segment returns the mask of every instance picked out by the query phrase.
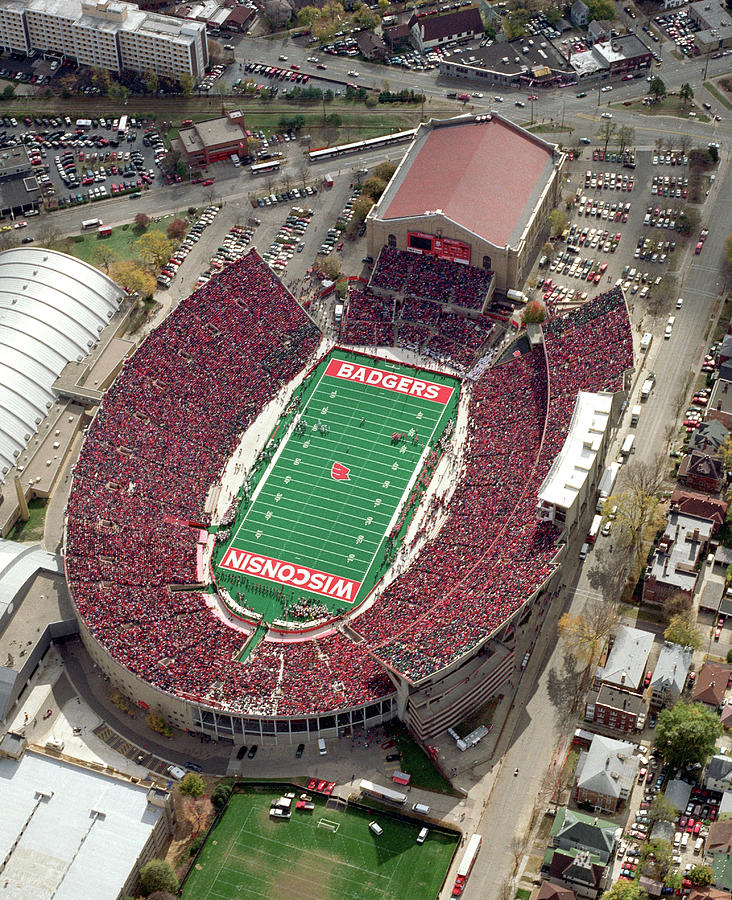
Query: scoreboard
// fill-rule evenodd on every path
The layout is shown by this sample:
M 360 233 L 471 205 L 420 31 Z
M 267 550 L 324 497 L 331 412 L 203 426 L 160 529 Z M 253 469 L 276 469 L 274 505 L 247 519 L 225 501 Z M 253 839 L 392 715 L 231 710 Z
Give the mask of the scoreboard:
M 471 249 L 470 245 L 458 241 L 420 232 L 407 232 L 407 249 L 412 252 L 431 255 L 466 265 L 470 265 Z

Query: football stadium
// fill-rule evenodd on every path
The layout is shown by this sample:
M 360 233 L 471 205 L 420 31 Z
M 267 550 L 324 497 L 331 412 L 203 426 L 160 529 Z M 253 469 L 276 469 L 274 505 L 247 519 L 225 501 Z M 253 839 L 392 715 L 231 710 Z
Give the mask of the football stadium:
M 473 265 L 442 237 L 425 252 L 393 244 L 385 234 L 368 281 L 351 281 L 338 338 L 327 337 L 253 249 L 178 304 L 125 362 L 86 432 L 65 514 L 65 568 L 86 649 L 118 689 L 178 727 L 236 743 L 305 741 L 336 736 L 398 717 L 423 741 L 459 723 L 516 679 L 561 583 L 562 556 L 601 475 L 608 436 L 625 396 L 633 366 L 633 341 L 625 299 L 619 286 L 526 330 L 513 330 L 486 306 L 496 281 L 490 265 Z M 558 169 L 553 149 L 531 145 L 536 184 L 522 195 L 522 210 L 503 221 L 503 235 L 535 228 Z M 495 124 L 499 146 L 520 139 L 502 123 L 460 121 L 481 154 Z M 389 210 L 412 177 L 408 166 L 399 170 L 383 195 Z M 419 208 L 398 207 L 405 229 L 422 231 Z M 404 158 L 418 161 L 430 135 Z

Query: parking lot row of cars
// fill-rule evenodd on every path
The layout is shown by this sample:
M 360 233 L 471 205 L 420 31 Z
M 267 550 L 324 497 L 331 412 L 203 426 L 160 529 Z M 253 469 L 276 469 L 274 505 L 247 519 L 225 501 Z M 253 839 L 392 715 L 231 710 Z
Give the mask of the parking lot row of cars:
M 595 172 L 592 170 L 587 170 L 585 174 L 585 188 L 601 190 L 603 189 L 612 190 L 621 190 L 629 192 L 633 190 L 634 184 L 634 175 L 626 173 L 604 172 Z
M 622 235 L 619 231 L 614 233 L 585 225 L 582 229 L 578 223 L 574 223 L 570 228 L 568 246 L 569 252 L 574 247 L 597 248 L 605 252 L 615 252 L 621 240 Z
M 669 259 L 671 253 L 675 252 L 676 246 L 676 241 L 663 240 L 653 241 L 652 239 L 641 236 L 638 240 L 638 244 L 634 252 L 634 259 L 639 259 L 654 263 L 665 264 Z
M 607 151 L 602 148 L 593 148 L 592 155 L 593 162 L 601 161 L 606 162 L 619 163 L 625 167 L 630 168 L 635 168 L 635 151 L 630 149 L 619 152 Z
M 655 17 L 654 21 L 676 45 L 685 56 L 694 56 L 699 55 L 700 51 L 695 42 L 695 35 L 700 29 L 698 23 L 692 19 L 687 10 L 675 10 Z
M 288 81 L 305 84 L 309 81 L 310 77 L 308 74 L 296 71 L 297 67 L 289 69 L 252 62 L 248 62 L 244 65 L 246 71 L 266 78 L 277 79 L 281 81 Z M 320 68 L 327 68 L 323 64 Z
M 317 194 L 317 188 L 314 186 L 307 186 L 304 188 L 295 188 L 285 191 L 274 193 L 256 198 L 256 203 L 259 208 L 277 205 L 277 203 L 288 202 L 297 199 L 304 199 Z
M 593 217 L 602 218 L 603 220 L 621 222 L 627 223 L 631 206 L 630 202 L 613 202 L 594 199 L 582 195 L 577 206 L 577 213 L 578 217 Z
M 221 207 L 213 205 L 207 207 L 188 232 L 178 248 L 173 252 L 166 263 L 159 272 L 157 282 L 162 287 L 168 287 L 187 256 L 201 237 L 204 231 L 214 220 Z
M 663 228 L 680 232 L 681 228 L 680 221 L 682 213 L 682 209 L 672 208 L 662 208 L 652 205 L 647 207 L 642 226 Z
M 313 210 L 299 207 L 293 207 L 284 222 L 267 251 L 263 253 L 262 257 L 276 273 L 281 274 L 296 252 L 302 252 L 304 246 L 303 239 L 306 230 L 313 216 Z
M 665 151 L 667 152 L 654 153 L 651 160 L 653 165 L 669 165 L 674 166 L 687 165 L 689 161 L 685 153 L 676 153 L 672 151 Z
M 339 215 L 334 227 L 329 229 L 323 242 L 316 255 L 327 256 L 334 250 L 341 250 L 343 246 L 341 238 L 342 232 L 353 216 L 353 207 L 361 192 L 361 188 L 357 186 L 353 190 L 346 202 L 343 209 Z M 359 236 L 365 230 L 365 226 L 362 226 L 363 231 L 359 231 Z

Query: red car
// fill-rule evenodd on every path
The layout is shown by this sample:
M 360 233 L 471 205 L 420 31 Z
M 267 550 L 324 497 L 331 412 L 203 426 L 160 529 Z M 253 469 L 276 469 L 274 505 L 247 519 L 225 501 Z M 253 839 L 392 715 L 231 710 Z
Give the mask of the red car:
M 689 833 L 693 832 L 694 827 L 696 823 L 694 818 L 689 818 L 686 826 L 685 831 Z
M 703 246 L 703 242 L 701 241 L 697 243 L 695 250 L 695 254 L 698 255 L 701 253 Z
M 202 185 L 205 186 L 209 186 L 213 184 L 215 180 L 214 178 L 210 178 L 202 181 Z
M 652 671 L 647 671 L 644 682 L 644 687 L 647 688 L 650 684 L 652 677 Z

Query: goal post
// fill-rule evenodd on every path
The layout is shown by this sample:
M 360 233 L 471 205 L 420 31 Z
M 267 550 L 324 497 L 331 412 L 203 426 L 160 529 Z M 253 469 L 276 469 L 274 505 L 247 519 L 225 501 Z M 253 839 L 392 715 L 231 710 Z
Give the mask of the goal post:
M 318 821 L 317 828 L 323 828 L 332 832 L 337 833 L 341 824 L 322 818 Z

